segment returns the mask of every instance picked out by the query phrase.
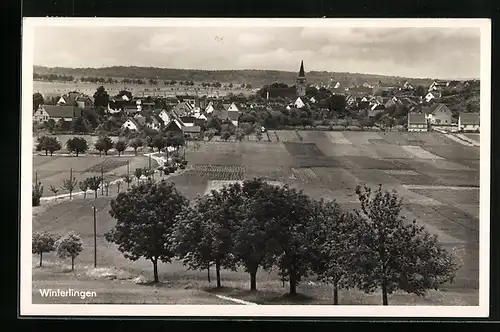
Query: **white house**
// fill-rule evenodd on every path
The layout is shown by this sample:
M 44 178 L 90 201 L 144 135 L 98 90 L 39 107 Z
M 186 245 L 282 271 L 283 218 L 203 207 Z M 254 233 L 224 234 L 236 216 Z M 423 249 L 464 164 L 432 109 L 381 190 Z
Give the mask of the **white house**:
M 137 121 L 133 118 L 128 118 L 122 126 L 123 130 L 124 128 L 128 128 L 130 130 L 136 130 L 136 132 L 139 128 L 140 127 Z
M 235 103 L 233 101 L 227 109 L 228 112 L 239 112 L 239 110 Z
M 480 130 L 480 118 L 479 113 L 461 113 L 459 114 L 458 125 L 458 129 L 459 131 L 468 132 L 475 132 Z
M 334 87 L 334 89 L 336 89 L 340 88 L 340 82 L 337 82 Z
M 159 114 L 159 116 L 164 123 L 169 123 L 171 119 L 170 115 L 168 114 L 167 110 L 163 109 Z
M 437 91 L 430 91 L 424 98 L 426 102 L 430 102 L 433 99 L 437 98 L 441 98 L 441 92 Z
M 414 113 L 410 112 L 409 114 L 408 112 L 408 119 L 407 130 L 410 132 L 424 132 L 428 131 L 427 121 L 425 117 L 425 114 L 421 113 Z
M 77 113 L 77 108 L 72 106 L 64 106 L 44 105 L 40 105 L 38 109 L 34 112 L 33 116 L 33 120 L 37 122 L 42 123 L 52 118 L 56 122 L 62 119 L 65 121 L 71 121 L 77 116 L 76 111 Z
M 306 103 L 300 98 L 302 97 L 298 97 L 294 103 L 294 106 L 299 109 L 305 107 L 306 105 Z
M 403 89 L 409 90 L 413 90 L 414 88 L 411 83 L 410 83 L 407 81 L 406 81 L 403 86 Z
M 212 113 L 215 110 L 213 106 L 213 102 L 211 101 L 210 101 L 205 109 L 205 112 L 208 114 Z
M 315 97 L 314 96 L 310 98 L 310 102 L 312 103 L 316 103 L 317 102 Z

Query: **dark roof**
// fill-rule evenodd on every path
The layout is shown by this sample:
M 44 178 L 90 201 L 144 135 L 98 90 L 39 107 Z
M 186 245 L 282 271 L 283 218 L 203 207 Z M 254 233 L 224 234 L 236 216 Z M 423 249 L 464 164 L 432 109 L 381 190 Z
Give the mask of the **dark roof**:
M 426 124 L 427 122 L 424 113 L 408 113 L 408 120 L 410 124 Z
M 48 113 L 51 118 L 72 118 L 77 115 L 76 114 L 77 107 L 71 106 L 67 106 L 47 105 L 43 105 L 43 107 L 47 113 Z
M 201 131 L 201 127 L 199 126 L 184 126 L 186 127 L 182 127 L 182 131 L 186 133 L 200 133 Z
M 240 112 L 230 111 L 228 113 L 227 111 L 227 116 L 230 120 L 234 121 L 238 121 L 238 120 L 240 116 Z
M 303 64 L 303 60 L 302 59 L 301 63 L 298 77 L 301 78 L 305 77 L 305 73 Z
M 162 124 L 163 124 L 163 120 L 156 114 L 153 113 L 150 118 L 151 118 L 152 121 L 155 122 Z
M 448 107 L 444 104 L 440 103 L 435 103 L 429 107 L 429 113 L 425 112 L 428 114 L 434 114 L 439 111 L 451 112 Z
M 461 124 L 470 125 L 479 125 L 480 122 L 480 118 L 479 113 L 460 113 L 460 120 Z

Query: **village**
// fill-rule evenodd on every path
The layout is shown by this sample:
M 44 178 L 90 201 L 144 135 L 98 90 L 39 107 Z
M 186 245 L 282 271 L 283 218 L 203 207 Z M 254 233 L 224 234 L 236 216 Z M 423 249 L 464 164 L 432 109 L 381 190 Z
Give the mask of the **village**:
M 61 132 L 71 132 L 71 124 L 81 118 L 86 121 L 99 119 L 79 133 L 91 133 L 103 128 L 99 123 L 107 123 L 111 135 L 119 135 L 125 131 L 142 131 L 145 127 L 155 131 L 168 131 L 181 133 L 192 139 L 200 139 L 210 128 L 210 118 L 217 118 L 237 128 L 244 122 L 259 123 L 258 130 L 298 127 L 321 130 L 334 130 L 340 126 L 341 130 L 371 130 L 420 132 L 435 131 L 448 133 L 463 132 L 479 132 L 480 124 L 477 106 L 464 103 L 464 94 L 472 94 L 479 91 L 479 81 L 448 81 L 436 80 L 429 87 L 413 86 L 408 80 L 400 86 L 386 86 L 376 83 L 372 85 L 366 82 L 360 86 L 342 87 L 340 82 L 332 82 L 326 86 L 308 84 L 302 62 L 294 87 L 286 84 L 275 84 L 256 90 L 254 95 L 232 94 L 220 97 L 218 93 L 204 94 L 177 94 L 158 96 L 133 96 L 130 91 L 123 90 L 114 96 L 109 96 L 104 87 L 99 88 L 93 96 L 74 91 L 59 95 L 42 96 L 35 92 L 33 120 L 35 128 L 47 128 Z

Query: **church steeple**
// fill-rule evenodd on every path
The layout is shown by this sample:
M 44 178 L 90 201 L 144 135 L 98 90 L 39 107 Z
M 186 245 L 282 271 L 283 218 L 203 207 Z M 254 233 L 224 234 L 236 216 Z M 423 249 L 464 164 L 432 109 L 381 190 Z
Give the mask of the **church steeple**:
M 296 79 L 296 92 L 298 97 L 304 97 L 306 94 L 306 80 L 303 62 L 303 59 L 301 62 L 299 73 L 297 78 Z
M 298 77 L 301 78 L 305 78 L 304 66 L 303 65 L 303 61 L 302 59 L 301 63 Z

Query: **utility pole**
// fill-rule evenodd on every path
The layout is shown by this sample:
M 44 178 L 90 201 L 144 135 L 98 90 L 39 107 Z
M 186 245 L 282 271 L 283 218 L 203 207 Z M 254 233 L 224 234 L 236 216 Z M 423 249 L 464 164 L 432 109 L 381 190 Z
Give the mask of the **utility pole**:
M 38 174 L 39 173 L 35 172 L 35 185 L 39 184 L 38 183 Z
M 101 165 L 101 196 L 105 195 L 104 194 L 104 180 L 103 169 L 103 165 Z
M 72 172 L 72 168 L 70 168 L 70 175 L 69 179 L 70 183 L 69 183 L 72 187 L 73 185 L 73 179 Z M 71 201 L 72 198 L 72 192 L 73 188 L 71 187 L 72 190 L 70 191 L 70 195 L 69 197 Z
M 96 235 L 96 208 L 97 207 L 93 206 L 93 218 L 94 236 L 94 268 L 98 267 L 97 266 L 97 252 Z

